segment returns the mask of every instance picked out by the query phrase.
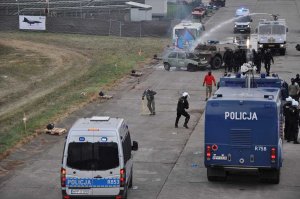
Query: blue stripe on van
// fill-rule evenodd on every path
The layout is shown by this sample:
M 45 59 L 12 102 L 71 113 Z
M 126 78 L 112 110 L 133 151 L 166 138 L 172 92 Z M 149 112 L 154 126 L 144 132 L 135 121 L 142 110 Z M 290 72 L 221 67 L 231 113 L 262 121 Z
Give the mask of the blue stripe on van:
M 106 178 L 102 179 L 90 178 L 67 178 L 66 181 L 66 186 L 69 187 L 93 187 L 104 188 L 108 188 L 119 187 L 120 183 L 120 182 L 119 178 Z

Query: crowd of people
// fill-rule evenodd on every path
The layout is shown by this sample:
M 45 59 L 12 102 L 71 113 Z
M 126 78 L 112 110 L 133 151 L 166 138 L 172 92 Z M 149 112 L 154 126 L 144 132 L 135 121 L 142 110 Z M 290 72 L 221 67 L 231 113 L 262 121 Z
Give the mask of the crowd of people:
M 242 65 L 248 62 L 246 61 L 250 59 L 255 66 L 257 67 L 257 71 L 256 71 L 259 75 L 261 72 L 261 66 L 263 62 L 267 75 L 271 74 L 270 73 L 271 65 L 272 62 L 274 65 L 274 60 L 270 49 L 265 50 L 267 51 L 261 50 L 257 50 L 253 49 L 251 54 L 249 58 L 247 57 L 247 53 L 244 49 L 239 48 L 234 51 L 230 48 L 226 48 L 226 50 L 224 53 L 223 57 L 225 72 L 233 72 L 237 73 Z

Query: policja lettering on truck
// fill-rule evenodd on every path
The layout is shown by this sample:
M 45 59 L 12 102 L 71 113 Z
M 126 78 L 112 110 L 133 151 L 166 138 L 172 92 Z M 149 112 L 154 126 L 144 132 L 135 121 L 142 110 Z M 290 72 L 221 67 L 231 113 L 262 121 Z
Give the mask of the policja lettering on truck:
M 249 112 L 251 113 L 243 112 L 225 112 L 225 120 L 229 119 L 232 120 L 258 120 L 256 113 L 257 112 Z

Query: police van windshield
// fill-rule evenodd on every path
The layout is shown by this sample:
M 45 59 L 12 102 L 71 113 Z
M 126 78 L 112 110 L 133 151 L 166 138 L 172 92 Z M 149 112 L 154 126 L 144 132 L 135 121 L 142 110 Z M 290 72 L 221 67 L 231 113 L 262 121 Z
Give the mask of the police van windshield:
M 118 146 L 117 143 L 112 142 L 108 143 L 91 143 L 87 142 L 83 143 L 77 143 L 73 142 L 75 143 L 70 143 L 68 149 L 67 166 L 72 168 L 80 170 L 106 170 L 115 168 L 119 166 Z
M 259 27 L 259 34 L 284 34 L 285 32 L 285 26 L 281 25 L 263 25 Z
M 244 16 L 242 17 L 238 17 L 236 20 L 236 22 L 242 22 L 240 23 L 246 22 L 244 23 L 251 22 L 251 20 L 250 16 Z

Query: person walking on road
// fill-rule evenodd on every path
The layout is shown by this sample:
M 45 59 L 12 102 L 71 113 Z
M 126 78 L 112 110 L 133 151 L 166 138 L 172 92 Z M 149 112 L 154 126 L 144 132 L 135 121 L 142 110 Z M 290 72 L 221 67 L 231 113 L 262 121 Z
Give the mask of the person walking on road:
M 148 89 L 146 89 L 143 94 L 142 96 L 142 100 L 144 100 L 145 95 L 146 96 L 147 102 L 147 106 L 150 112 L 150 115 L 155 115 L 155 104 L 154 95 L 156 95 L 156 92 L 152 90 Z
M 241 58 L 239 49 L 236 49 L 233 54 L 233 68 L 235 73 L 236 73 L 238 72 L 241 65 L 240 66 L 241 60 Z
M 209 71 L 207 75 L 205 77 L 203 83 L 203 87 L 206 83 L 206 97 L 205 101 L 207 101 L 209 97 L 211 97 L 213 83 L 215 87 L 216 86 L 216 82 L 214 77 L 211 73 L 211 71 Z
M 182 114 L 185 118 L 185 121 L 183 126 L 188 129 L 189 127 L 187 125 L 190 118 L 190 116 L 186 111 L 185 109 L 189 109 L 189 104 L 187 99 L 189 96 L 190 95 L 186 92 L 184 92 L 180 98 L 179 98 L 177 106 L 177 115 L 175 123 L 175 128 L 178 128 L 178 123 L 181 116 Z
M 224 64 L 225 72 L 232 72 L 233 60 L 233 52 L 230 48 L 226 48 L 226 50 L 223 56 Z
M 266 71 L 267 74 L 270 74 L 271 62 L 271 60 L 274 65 L 274 60 L 270 49 L 269 48 L 265 54 L 264 55 L 264 59 L 263 57 L 264 63 L 264 64 Z
M 286 102 L 283 106 L 284 125 L 284 139 L 287 140 L 291 140 L 290 130 L 291 120 L 290 107 L 291 109 L 293 99 L 291 97 L 287 97 L 285 100 Z
M 299 101 L 299 93 L 300 89 L 298 84 L 296 83 L 294 78 L 291 79 L 291 84 L 289 85 L 288 90 L 289 96 L 291 96 L 294 100 Z
M 288 137 L 288 142 L 293 141 L 295 145 L 296 144 L 299 144 L 298 139 L 299 123 L 299 111 L 298 107 L 299 103 L 298 102 L 294 100 L 290 109 L 291 114 L 290 121 L 291 123 L 290 128 L 290 132 L 289 132 L 291 137 L 289 139 Z

